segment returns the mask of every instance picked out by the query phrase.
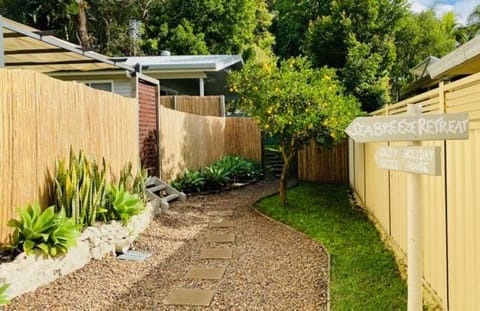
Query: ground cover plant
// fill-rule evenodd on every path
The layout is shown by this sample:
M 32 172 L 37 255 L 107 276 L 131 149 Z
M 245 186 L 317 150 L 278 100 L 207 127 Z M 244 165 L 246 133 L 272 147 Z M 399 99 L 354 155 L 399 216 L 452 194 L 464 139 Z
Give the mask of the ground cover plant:
M 345 185 L 302 183 L 288 191 L 289 199 L 289 204 L 286 208 L 281 204 L 278 195 L 266 198 L 257 203 L 256 207 L 266 214 L 292 227 L 305 233 L 325 245 L 331 255 L 331 275 L 330 292 L 332 304 L 332 310 L 406 310 L 407 296 L 407 288 L 405 283 L 401 278 L 392 253 L 385 248 L 374 226 L 362 210 L 352 206 L 348 198 L 349 187 Z
M 253 181 L 263 177 L 263 171 L 261 167 L 258 163 L 243 158 L 239 156 L 227 155 L 206 167 L 198 170 L 187 170 L 182 174 L 179 175 L 172 183 L 173 187 L 185 193 L 193 193 L 205 191 L 214 191 L 226 188 L 235 183 L 240 183 Z

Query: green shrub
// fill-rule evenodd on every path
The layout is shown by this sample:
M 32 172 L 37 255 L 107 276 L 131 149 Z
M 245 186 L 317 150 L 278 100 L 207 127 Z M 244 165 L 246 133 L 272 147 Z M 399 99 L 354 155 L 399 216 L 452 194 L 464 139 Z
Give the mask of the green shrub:
M 110 185 L 107 190 L 107 203 L 105 208 L 99 210 L 99 214 L 105 221 L 116 220 L 121 220 L 125 224 L 129 221 L 132 216 L 139 214 L 142 210 L 144 205 L 138 195 L 131 193 L 127 191 L 121 186 Z
M 201 171 L 194 171 L 186 170 L 184 174 L 178 177 L 176 180 L 172 182 L 172 186 L 177 189 L 186 193 L 200 192 L 204 189 L 205 179 Z
M 222 188 L 226 186 L 230 182 L 229 171 L 224 167 L 220 165 L 212 165 L 207 167 L 203 170 L 203 174 L 205 181 L 205 188 L 208 190 L 217 190 Z
M 71 247 L 76 245 L 76 238 L 79 233 L 80 225 L 76 225 L 71 218 L 67 218 L 63 209 L 59 213 L 55 213 L 53 205 L 42 211 L 37 201 L 32 205 L 28 205 L 22 209 L 17 209 L 20 219 L 12 219 L 8 221 L 8 226 L 15 228 L 13 235 L 13 247 L 21 249 L 28 255 L 32 254 L 35 249 L 39 249 L 46 255 L 54 256 L 60 253 L 64 253 Z
M 134 176 L 132 172 L 132 165 L 129 161 L 120 172 L 120 177 L 118 182 L 118 186 L 123 188 L 127 191 L 138 196 L 142 202 L 146 203 L 145 184 L 148 174 L 147 170 L 142 168 L 138 169 L 137 174 Z
M 9 286 L 9 284 L 2 284 L 4 285 L 0 286 L 0 306 L 3 305 L 5 305 L 9 303 L 9 299 L 7 297 L 5 293 Z
M 248 160 L 239 156 L 235 156 L 227 155 L 222 158 L 214 163 L 213 165 L 217 167 L 221 167 L 227 172 L 230 179 L 234 182 L 243 182 L 257 179 L 262 176 L 262 171 L 261 166 L 253 161 Z
M 69 162 L 68 167 L 65 160 L 57 161 L 56 166 L 54 181 L 55 194 L 53 199 L 56 211 L 64 210 L 67 217 L 71 217 L 75 223 L 84 226 L 90 226 L 97 220 L 97 210 L 102 208 L 106 205 L 105 197 L 106 179 L 107 165 L 105 159 L 103 159 L 101 168 L 95 161 L 90 162 L 80 150 L 78 157 L 70 150 Z

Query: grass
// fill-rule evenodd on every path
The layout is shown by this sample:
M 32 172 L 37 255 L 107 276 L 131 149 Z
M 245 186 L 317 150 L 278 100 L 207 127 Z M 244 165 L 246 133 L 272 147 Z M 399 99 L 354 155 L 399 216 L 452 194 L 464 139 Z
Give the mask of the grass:
M 349 188 L 345 185 L 337 185 L 306 183 L 302 183 L 288 191 L 288 198 L 289 204 L 286 208 L 281 205 L 277 195 L 261 200 L 256 207 L 262 212 L 305 233 L 325 245 L 331 255 L 331 274 L 330 293 L 332 310 L 358 310 L 362 311 L 371 310 L 407 310 L 407 286 L 401 278 L 391 251 L 386 249 L 376 229 L 362 210 L 352 207 L 348 198 Z

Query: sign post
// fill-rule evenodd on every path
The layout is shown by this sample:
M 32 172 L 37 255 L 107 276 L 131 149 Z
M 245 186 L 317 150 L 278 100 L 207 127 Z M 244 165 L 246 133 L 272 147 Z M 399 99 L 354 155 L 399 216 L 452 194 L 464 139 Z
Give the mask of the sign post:
M 407 147 L 389 147 L 383 146 L 378 149 L 375 155 L 375 160 L 378 166 L 382 168 L 407 172 L 407 254 L 408 266 L 407 270 L 408 276 L 408 311 L 419 311 L 423 310 L 422 293 L 422 236 L 421 185 L 420 174 L 424 174 L 436 176 L 440 176 L 440 147 L 422 147 L 420 141 L 425 140 L 468 139 L 468 113 L 438 114 L 431 114 L 423 115 L 421 111 L 421 104 L 408 104 L 406 115 L 375 117 L 358 117 L 349 125 L 345 131 L 354 141 L 363 143 L 368 142 L 397 141 L 407 141 Z

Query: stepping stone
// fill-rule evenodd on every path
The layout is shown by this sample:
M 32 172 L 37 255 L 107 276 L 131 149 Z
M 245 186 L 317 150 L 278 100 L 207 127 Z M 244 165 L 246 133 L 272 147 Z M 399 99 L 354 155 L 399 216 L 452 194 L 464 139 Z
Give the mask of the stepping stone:
M 233 216 L 234 214 L 234 210 L 211 210 L 213 211 L 208 211 L 205 213 L 209 216 Z
M 223 233 L 222 233 L 211 232 L 207 233 L 206 239 L 208 243 L 225 243 L 234 242 L 235 240 L 235 235 L 233 232 Z
M 223 221 L 221 222 L 209 223 L 209 227 L 212 228 L 223 228 L 234 227 L 234 223 L 231 221 Z
M 187 273 L 185 277 L 185 278 L 194 279 L 207 279 L 218 280 L 222 279 L 223 276 L 225 272 L 225 267 L 217 268 L 202 268 L 192 267 Z
M 215 249 L 201 249 L 200 254 L 200 259 L 231 259 L 233 251 L 232 248 L 225 248 L 217 249 L 213 248 Z
M 179 305 L 202 306 L 209 306 L 214 294 L 214 290 L 206 289 L 197 289 L 177 288 L 172 291 L 166 298 L 167 304 L 172 305 Z

